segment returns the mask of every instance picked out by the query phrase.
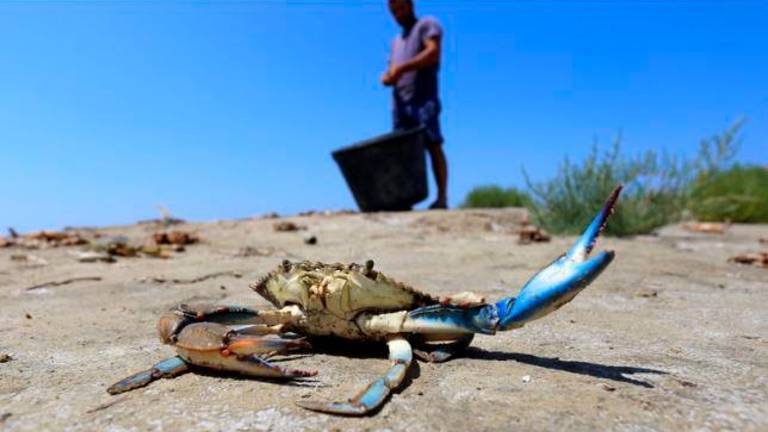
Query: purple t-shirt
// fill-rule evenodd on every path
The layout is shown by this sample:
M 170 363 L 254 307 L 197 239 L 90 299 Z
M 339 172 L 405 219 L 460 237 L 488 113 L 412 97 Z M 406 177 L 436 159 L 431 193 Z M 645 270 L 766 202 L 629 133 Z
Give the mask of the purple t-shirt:
M 428 39 L 435 38 L 441 38 L 443 32 L 439 23 L 435 18 L 427 16 L 417 20 L 413 27 L 398 34 L 393 40 L 390 58 L 390 63 L 396 65 L 410 60 L 423 50 Z M 400 103 L 421 102 L 438 99 L 438 81 L 437 77 L 440 64 L 436 64 L 416 71 L 404 73 L 394 86 L 394 93 L 395 101 Z

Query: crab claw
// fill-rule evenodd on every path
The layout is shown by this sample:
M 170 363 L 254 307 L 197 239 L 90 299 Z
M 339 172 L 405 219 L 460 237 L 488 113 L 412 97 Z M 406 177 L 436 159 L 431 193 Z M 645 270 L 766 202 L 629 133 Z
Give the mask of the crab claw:
M 579 292 L 585 288 L 610 264 L 614 257 L 613 251 L 603 251 L 590 258 L 589 256 L 597 239 L 614 209 L 622 188 L 620 184 L 613 191 L 598 214 L 569 251 L 538 273 L 526 283 L 517 298 L 510 297 L 503 299 L 496 304 L 499 316 L 498 330 L 505 330 L 522 326 L 529 321 L 540 318 L 556 310 L 573 299 Z

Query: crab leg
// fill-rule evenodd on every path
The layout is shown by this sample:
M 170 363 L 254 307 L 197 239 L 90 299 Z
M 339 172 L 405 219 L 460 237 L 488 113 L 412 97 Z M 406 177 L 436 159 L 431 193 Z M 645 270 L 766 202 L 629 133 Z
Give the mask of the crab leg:
M 412 360 L 412 354 L 411 347 L 407 340 L 401 335 L 395 335 L 388 340 L 389 358 L 392 363 L 386 374 L 372 382 L 356 395 L 344 402 L 332 402 L 328 403 L 308 401 L 296 401 L 297 405 L 310 410 L 340 415 L 359 416 L 368 414 L 380 407 L 391 391 L 400 385 Z
M 260 333 L 270 333 L 279 332 L 280 326 L 293 323 L 303 315 L 296 306 L 291 306 L 278 310 L 261 311 L 239 306 L 221 306 L 180 304 L 173 307 L 160 318 L 157 326 L 161 339 L 165 343 L 174 343 L 179 332 L 188 325 L 198 322 L 212 322 L 230 325 L 250 326 L 264 328 Z
M 425 341 L 421 341 L 413 351 L 418 358 L 424 361 L 432 363 L 441 363 L 447 361 L 466 349 L 472 342 L 474 335 L 470 333 L 462 335 L 453 340 L 442 343 L 435 344 Z
M 277 337 L 266 337 L 243 334 L 239 334 L 218 323 L 204 322 L 189 325 L 182 330 L 178 337 L 178 341 L 175 346 L 180 356 L 189 363 L 198 366 L 241 373 L 247 375 L 277 378 L 293 378 L 314 376 L 317 372 L 283 368 L 272 364 L 259 356 L 263 355 L 270 356 L 277 354 L 284 354 L 291 351 L 310 348 L 309 343 L 300 339 L 294 340 Z
M 212 322 L 203 322 L 186 325 L 174 338 L 173 344 L 177 350 L 178 356 L 160 362 L 151 368 L 130 376 L 109 387 L 107 391 L 111 394 L 116 394 L 142 387 L 160 378 L 171 378 L 188 371 L 190 365 L 240 373 L 246 375 L 273 378 L 298 378 L 314 376 L 318 372 L 284 368 L 273 364 L 264 358 L 297 350 L 310 348 L 309 343 L 301 339 L 286 339 L 275 336 L 259 336 L 248 334 L 242 334 L 224 325 Z
M 159 362 L 149 369 L 130 376 L 114 384 L 107 389 L 107 392 L 113 395 L 121 393 L 145 386 L 154 381 L 161 378 L 172 378 L 187 372 L 189 368 L 186 362 L 180 356 L 176 356 Z

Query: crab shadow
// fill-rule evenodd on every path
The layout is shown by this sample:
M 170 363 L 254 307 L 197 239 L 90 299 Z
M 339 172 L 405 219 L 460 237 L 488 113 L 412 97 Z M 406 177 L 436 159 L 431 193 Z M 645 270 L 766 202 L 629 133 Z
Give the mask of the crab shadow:
M 331 337 L 315 337 L 307 339 L 313 344 L 311 349 L 269 359 L 271 363 L 278 364 L 284 362 L 290 362 L 319 354 L 324 355 L 345 357 L 355 359 L 380 359 L 386 363 L 388 356 L 388 348 L 384 343 L 357 341 L 353 342 Z M 223 378 L 246 382 L 256 381 L 268 384 L 310 388 L 331 387 L 331 385 L 323 383 L 321 378 L 323 371 L 319 371 L 319 377 L 301 378 L 297 379 L 267 378 L 261 377 L 255 378 L 232 372 L 199 367 L 192 367 L 193 372 L 200 375 L 216 378 Z M 413 361 L 407 371 L 403 382 L 387 396 L 387 401 L 393 394 L 398 394 L 410 386 L 412 382 L 420 376 L 421 369 L 417 361 Z M 386 403 L 383 403 L 363 416 L 367 417 L 376 415 Z M 366 383 L 361 381 L 360 388 L 364 387 Z M 346 395 L 339 395 L 343 399 Z M 372 380 L 376 377 L 372 376 Z
M 312 346 L 306 353 L 309 354 L 320 354 L 334 356 L 340 356 L 359 359 L 380 358 L 386 359 L 388 356 L 388 349 L 386 344 L 381 342 L 355 341 L 349 341 L 344 339 L 331 337 L 313 337 L 308 339 Z
M 319 354 L 333 356 L 338 356 L 356 359 L 380 359 L 387 362 L 388 356 L 388 349 L 386 344 L 379 342 L 356 341 L 352 342 L 342 339 L 330 337 L 315 337 L 309 339 L 313 348 L 303 355 L 310 355 Z M 414 358 L 406 374 L 404 381 L 394 393 L 397 393 L 408 386 L 412 380 L 420 377 L 420 371 L 419 362 Z
M 474 347 L 470 347 L 465 352 L 463 357 L 471 359 L 505 361 L 511 360 L 521 363 L 553 370 L 557 370 L 630 384 L 646 388 L 655 388 L 652 383 L 631 377 L 627 375 L 645 374 L 668 375 L 665 371 L 647 368 L 628 366 L 616 366 L 587 362 L 562 360 L 556 357 L 543 357 L 530 354 L 494 351 L 488 351 Z

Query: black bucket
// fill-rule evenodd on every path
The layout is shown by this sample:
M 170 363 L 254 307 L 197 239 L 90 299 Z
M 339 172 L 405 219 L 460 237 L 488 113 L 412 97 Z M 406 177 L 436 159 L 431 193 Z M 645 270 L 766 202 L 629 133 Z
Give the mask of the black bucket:
M 427 198 L 428 192 L 423 127 L 411 130 L 395 132 L 383 135 L 335 151 L 331 154 L 338 164 L 361 211 L 365 212 L 410 210 L 413 205 Z

